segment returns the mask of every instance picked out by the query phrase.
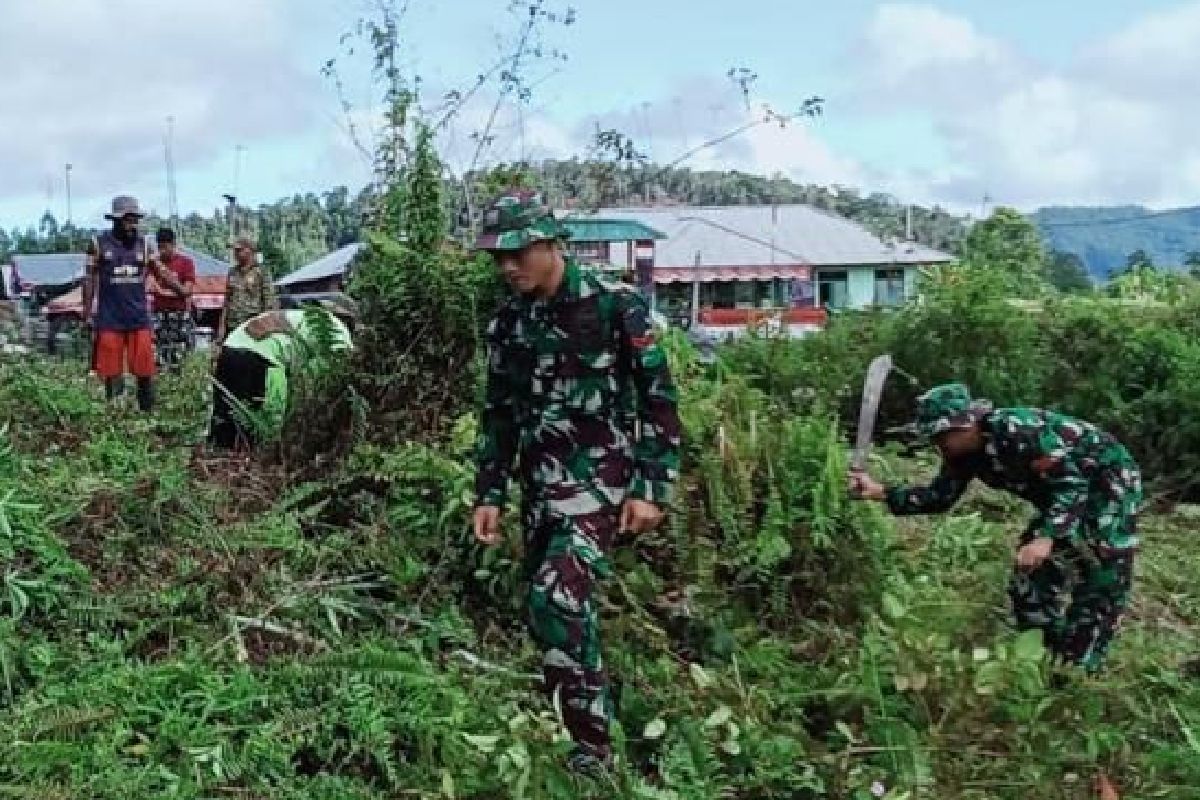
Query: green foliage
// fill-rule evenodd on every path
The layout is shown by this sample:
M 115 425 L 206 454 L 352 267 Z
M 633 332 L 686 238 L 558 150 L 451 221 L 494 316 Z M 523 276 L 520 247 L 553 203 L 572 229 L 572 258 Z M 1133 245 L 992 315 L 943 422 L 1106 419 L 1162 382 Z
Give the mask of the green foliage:
M 617 769 L 596 781 L 564 773 L 568 742 L 555 705 L 535 695 L 539 659 L 523 631 L 520 518 L 507 515 L 505 545 L 484 551 L 468 533 L 481 327 L 500 294 L 493 265 L 448 243 L 447 181 L 397 64 L 397 11 L 386 3 L 383 22 L 366 27 L 390 108 L 369 208 L 372 234 L 352 286 L 362 315 L 351 363 L 333 356 L 329 330 L 319 330 L 308 362 L 318 368 L 294 383 L 292 430 L 298 443 L 277 464 L 190 451 L 203 422 L 202 364 L 164 382 L 161 420 L 102 406 L 97 387 L 62 364 L 0 361 L 0 704 L 0 795 L 36 797 L 523 798 L 915 798 L 1076 797 L 1093 769 L 1106 767 L 1133 796 L 1180 797 L 1200 782 L 1200 692 L 1192 684 L 1200 581 L 1192 551 L 1195 510 L 1146 520 L 1137 602 L 1106 677 L 1051 692 L 1051 669 L 1036 637 L 1005 627 L 1003 585 L 1022 516 L 1014 504 L 975 494 L 943 522 L 893 521 L 845 496 L 846 420 L 854 420 L 863 373 L 872 355 L 890 351 L 904 370 L 890 382 L 880 425 L 907 420 L 918 386 L 959 378 L 1000 402 L 1053 404 L 1103 423 L 1136 447 L 1149 470 L 1185 489 L 1200 476 L 1200 394 L 1200 307 L 1189 286 L 1154 303 L 1053 297 L 1041 287 L 1037 237 L 1007 210 L 974 228 L 964 266 L 930 275 L 921 302 L 899 310 L 846 315 L 802 342 L 755 335 L 722 349 L 707 366 L 679 330 L 663 337 L 680 392 L 686 456 L 677 500 L 664 529 L 615 549 L 616 576 L 599 598 L 615 689 Z M 568 164 L 557 175 L 605 203 L 634 191 L 733 202 L 800 197 L 890 230 L 903 218 L 895 202 L 740 175 L 638 170 L 630 164 L 604 173 Z M 940 247 L 956 241 L 962 225 L 945 212 L 916 210 L 918 236 Z M 933 467 L 884 448 L 875 459 L 882 473 L 915 480 Z M 481 177 L 478 183 L 525 180 L 520 166 Z M 521 42 L 506 85 L 521 97 Z M 1012 293 L 1047 295 L 1041 304 L 1010 303 Z
M 1109 296 L 1130 300 L 1144 300 L 1164 302 L 1176 302 L 1195 289 L 1195 279 L 1188 274 L 1157 269 L 1147 261 L 1138 260 L 1134 262 L 1124 271 L 1112 278 L 1106 286 L 1106 292 Z
M 699 205 L 732 205 L 784 203 L 804 203 L 855 220 L 883 239 L 904 238 L 910 215 L 913 240 L 950 252 L 958 252 L 966 232 L 966 220 L 939 207 L 908 206 L 883 193 L 864 194 L 854 188 L 799 184 L 782 175 L 762 176 L 736 171 L 708 171 L 655 164 L 643 158 L 627 158 L 633 143 L 623 136 L 605 149 L 618 154 L 616 158 L 602 159 L 595 153 L 586 158 L 497 165 L 494 169 L 468 172 L 464 180 L 480 187 L 478 194 L 482 199 L 509 185 L 521 185 L 532 175 L 556 207 L 641 206 L 650 201 Z
M 1035 225 L 1014 209 L 1001 207 L 995 210 L 989 218 L 975 224 L 968 233 L 963 248 L 962 258 L 964 265 L 975 270 L 991 272 L 1007 297 L 1037 297 L 1046 291 L 1047 256 L 1038 230 Z
M 711 375 L 687 380 L 695 371 L 694 354 L 678 343 L 672 343 L 672 367 L 684 377 L 680 408 L 688 451 L 705 512 L 705 526 L 730 558 L 720 567 L 751 604 L 781 622 L 800 612 L 806 616 L 840 616 L 849 620 L 874 603 L 878 587 L 880 548 L 876 521 L 845 501 L 844 483 L 847 464 L 836 420 L 818 407 L 805 416 L 789 417 L 785 411 L 793 397 L 786 383 L 778 393 L 754 388 L 742 375 L 731 375 L 720 362 Z
M 1086 293 L 1092 290 L 1093 285 L 1083 261 L 1078 255 L 1055 250 L 1050 253 L 1047 274 L 1050 284 L 1058 291 L 1067 294 L 1077 294 Z
M 1039 399 L 1048 352 L 1042 337 L 1042 322 L 1010 304 L 1008 291 L 1012 277 L 985 266 L 966 266 L 942 270 L 926 282 L 922 301 L 890 317 L 887 324 L 890 350 L 896 362 L 918 379 L 919 386 L 927 387 L 953 380 L 965 381 L 975 392 L 1001 405 L 1025 404 Z M 906 400 L 913 397 L 914 389 L 908 389 Z
M 1163 456 L 1187 468 L 1189 429 L 1165 424 L 1200 378 L 1178 365 L 1196 361 L 1197 309 L 1058 300 L 1040 309 L 1020 309 L 966 285 L 965 271 L 932 288 L 922 308 L 859 318 L 865 343 L 847 325 L 798 343 L 757 337 L 734 345 L 707 367 L 679 331 L 664 337 L 681 390 L 688 449 L 680 499 L 667 529 L 615 552 L 619 578 L 604 594 L 606 657 L 623 688 L 616 694 L 620 767 L 604 782 L 576 780 L 561 769 L 568 745 L 552 706 L 530 691 L 538 660 L 521 629 L 519 529 L 510 517 L 507 546 L 482 552 L 469 537 L 471 415 L 462 415 L 425 443 L 361 443 L 303 485 L 279 486 L 263 466 L 197 459 L 132 413 L 106 413 L 95 387 L 70 379 L 69 365 L 0 362 L 0 486 L 11 576 L 0 595 L 0 791 L 8 796 L 374 798 L 394 796 L 571 798 L 868 797 L 876 781 L 894 796 L 994 798 L 992 787 L 1017 782 L 1024 796 L 1067 797 L 1102 765 L 1134 796 L 1163 796 L 1199 781 L 1193 744 L 1200 729 L 1200 696 L 1184 675 L 1196 653 L 1190 622 L 1200 611 L 1189 516 L 1147 519 L 1138 608 L 1116 647 L 1112 675 L 1055 693 L 1038 643 L 1007 631 L 1001 610 L 1020 509 L 980 495 L 942 522 L 891 522 L 844 496 L 845 442 L 830 408 L 854 405 L 860 361 L 929 324 L 959 348 L 950 320 L 958 316 L 996 345 L 970 352 L 1014 372 L 1004 352 L 1027 346 L 1028 330 L 1003 330 L 1001 308 L 1028 318 L 1046 348 L 1041 389 L 1158 428 Z M 197 404 L 170 400 L 171 432 L 194 431 L 205 410 Z M 881 470 L 915 478 L 931 467 L 883 452 Z M 188 367 L 162 394 L 197 392 L 203 374 Z M 951 359 L 934 339 L 913 345 L 912 358 Z M 994 391 L 1025 391 L 1017 379 L 991 379 Z

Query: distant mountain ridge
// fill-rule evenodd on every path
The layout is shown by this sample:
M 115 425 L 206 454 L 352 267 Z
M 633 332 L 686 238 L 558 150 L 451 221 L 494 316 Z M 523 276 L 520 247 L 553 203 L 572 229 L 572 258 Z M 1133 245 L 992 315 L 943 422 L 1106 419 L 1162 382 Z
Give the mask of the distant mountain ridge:
M 1200 206 L 1161 210 L 1154 210 L 1136 205 L 1103 207 L 1048 207 L 1040 209 L 1031 216 L 1050 248 L 1079 255 L 1093 277 L 1103 280 L 1125 268 L 1129 255 L 1138 250 L 1146 252 L 1157 267 L 1181 269 L 1189 253 L 1200 251 Z

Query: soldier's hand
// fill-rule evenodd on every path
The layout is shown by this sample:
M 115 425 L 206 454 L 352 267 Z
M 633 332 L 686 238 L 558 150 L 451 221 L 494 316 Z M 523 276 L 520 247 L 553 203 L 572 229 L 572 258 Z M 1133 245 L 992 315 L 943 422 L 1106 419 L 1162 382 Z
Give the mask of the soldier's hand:
M 1017 557 L 1017 565 L 1024 570 L 1033 570 L 1038 568 L 1051 554 L 1053 546 L 1053 539 L 1049 537 L 1041 537 L 1031 541 L 1020 548 Z
M 478 506 L 474 512 L 474 535 L 479 542 L 488 546 L 492 546 L 500 542 L 500 529 L 499 525 L 501 510 L 498 506 Z
M 848 474 L 848 490 L 852 498 L 878 501 L 885 500 L 885 490 L 882 484 L 875 481 L 865 472 L 851 470 Z
M 622 508 L 619 526 L 620 532 L 625 533 L 640 534 L 650 531 L 660 523 L 664 515 L 659 507 L 646 501 L 634 498 L 629 498 L 624 503 Z

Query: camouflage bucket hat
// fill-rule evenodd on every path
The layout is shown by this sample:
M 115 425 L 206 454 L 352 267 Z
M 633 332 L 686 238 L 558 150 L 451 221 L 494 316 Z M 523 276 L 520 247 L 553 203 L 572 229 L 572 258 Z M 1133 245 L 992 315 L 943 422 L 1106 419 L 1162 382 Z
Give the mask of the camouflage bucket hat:
M 482 230 L 474 245 L 475 250 L 502 251 L 513 251 L 520 250 L 538 241 L 568 239 L 568 233 L 564 225 L 556 219 L 541 192 L 530 190 L 514 190 L 502 194 L 491 203 L 484 213 Z
M 923 436 L 931 438 L 947 431 L 969 429 L 977 422 L 981 416 L 991 410 L 992 406 L 988 401 L 973 400 L 968 387 L 960 383 L 953 383 L 935 387 L 918 397 L 917 429 Z

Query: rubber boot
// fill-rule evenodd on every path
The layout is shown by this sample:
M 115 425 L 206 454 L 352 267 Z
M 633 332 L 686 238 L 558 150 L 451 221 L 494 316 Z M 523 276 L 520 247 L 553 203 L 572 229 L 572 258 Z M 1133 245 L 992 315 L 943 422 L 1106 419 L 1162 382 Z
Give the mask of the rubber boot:
M 149 413 L 153 410 L 154 396 L 152 378 L 137 378 L 137 397 L 139 409 L 143 412 Z
M 106 399 L 112 402 L 122 396 L 125 388 L 125 383 L 123 375 L 115 378 L 111 378 L 105 381 Z

